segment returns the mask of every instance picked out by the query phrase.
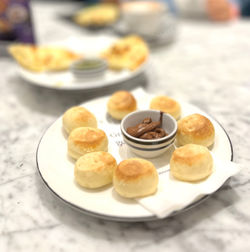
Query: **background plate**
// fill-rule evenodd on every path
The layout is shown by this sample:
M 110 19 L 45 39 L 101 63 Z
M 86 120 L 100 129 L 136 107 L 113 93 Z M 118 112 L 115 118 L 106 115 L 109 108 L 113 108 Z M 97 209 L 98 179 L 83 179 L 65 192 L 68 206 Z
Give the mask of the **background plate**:
M 109 69 L 101 76 L 97 78 L 89 79 L 76 79 L 69 70 L 65 71 L 53 72 L 46 72 L 38 73 L 27 70 L 19 66 L 17 68 L 19 75 L 25 80 L 34 85 L 53 89 L 70 90 L 88 90 L 105 87 L 120 83 L 126 81 L 135 77 L 142 73 L 145 69 L 147 62 L 145 62 L 134 71 L 127 70 L 117 71 L 113 71 Z M 87 36 L 89 37 L 79 38 L 72 37 L 66 40 L 52 43 L 48 44 L 51 45 L 61 46 L 82 54 L 85 57 L 93 57 L 98 56 L 100 52 L 104 50 L 108 47 L 114 42 L 118 39 L 118 37 L 112 36 L 91 36 Z

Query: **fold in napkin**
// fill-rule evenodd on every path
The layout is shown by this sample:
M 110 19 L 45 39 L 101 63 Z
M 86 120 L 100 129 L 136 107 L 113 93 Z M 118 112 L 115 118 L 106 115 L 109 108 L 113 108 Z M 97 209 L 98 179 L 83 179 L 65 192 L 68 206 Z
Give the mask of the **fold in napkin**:
M 159 218 L 163 218 L 168 216 L 173 212 L 184 208 L 196 200 L 197 200 L 203 196 L 214 192 L 221 187 L 228 178 L 238 173 L 241 169 L 239 165 L 229 161 L 222 161 L 212 153 L 214 161 L 214 170 L 212 174 L 205 180 L 195 183 L 183 182 L 175 179 L 170 175 L 169 170 L 169 165 L 166 167 L 165 172 L 161 171 L 159 175 L 159 183 L 157 192 L 154 195 L 142 198 L 137 199 L 138 203 L 155 215 Z

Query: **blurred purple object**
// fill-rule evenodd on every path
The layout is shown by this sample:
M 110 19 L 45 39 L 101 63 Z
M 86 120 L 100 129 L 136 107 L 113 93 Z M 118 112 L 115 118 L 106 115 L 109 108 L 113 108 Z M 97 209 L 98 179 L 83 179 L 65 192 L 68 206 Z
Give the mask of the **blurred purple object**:
M 30 0 L 0 0 L 0 41 L 11 42 L 15 42 L 30 43 L 35 44 L 35 38 L 32 23 L 32 18 L 30 6 Z

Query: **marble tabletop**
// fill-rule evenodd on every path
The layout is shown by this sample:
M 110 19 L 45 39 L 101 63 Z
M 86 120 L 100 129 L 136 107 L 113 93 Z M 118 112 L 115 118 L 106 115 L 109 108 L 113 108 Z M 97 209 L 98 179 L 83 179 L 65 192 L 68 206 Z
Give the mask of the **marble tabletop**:
M 1 96 L 0 103 L 0 155 L 0 252 L 25 251 L 73 251 L 168 251 L 175 252 L 186 251 L 241 252 L 250 251 L 250 182 L 249 155 L 250 143 L 248 134 L 250 121 L 250 40 L 250 21 L 243 20 L 225 24 L 216 24 L 205 21 L 183 20 L 178 23 L 178 31 L 175 40 L 170 44 L 152 49 L 151 64 L 144 75 L 110 89 L 97 90 L 93 92 L 61 92 L 35 87 L 18 78 L 12 59 L 0 57 L 0 92 Z M 131 90 L 137 86 L 143 86 L 148 92 L 165 94 L 191 103 L 203 109 L 219 121 L 227 131 L 232 141 L 234 152 L 234 161 L 241 164 L 244 168 L 241 173 L 231 179 L 229 183 L 197 207 L 176 216 L 157 221 L 137 223 L 120 223 L 103 220 L 85 215 L 70 208 L 54 196 L 46 187 L 39 176 L 36 168 L 35 153 L 37 145 L 42 134 L 50 124 L 70 106 L 110 93 L 117 89 L 124 88 Z M 60 14 L 77 9 L 77 5 L 63 3 L 33 2 L 34 18 L 38 41 L 43 43 L 71 36 L 87 36 L 88 32 L 62 19 Z M 112 31 L 101 31 L 108 34 Z

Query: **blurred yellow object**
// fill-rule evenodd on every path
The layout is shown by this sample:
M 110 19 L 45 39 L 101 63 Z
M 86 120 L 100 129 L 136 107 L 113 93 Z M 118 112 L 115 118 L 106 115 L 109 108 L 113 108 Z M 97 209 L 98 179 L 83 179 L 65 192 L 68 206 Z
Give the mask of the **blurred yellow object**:
M 134 35 L 131 35 L 120 39 L 116 42 L 109 48 L 101 54 L 102 57 L 107 60 L 108 64 L 111 69 L 117 70 L 128 69 L 132 71 L 139 67 L 141 64 L 145 62 L 148 57 L 149 53 L 149 50 L 147 45 L 143 39 L 138 36 Z
M 83 9 L 78 12 L 73 18 L 76 23 L 83 26 L 104 26 L 112 23 L 116 21 L 119 15 L 119 11 L 118 7 L 114 4 L 110 4 L 104 3 L 103 4 L 99 4 L 89 7 Z
M 29 70 L 37 72 L 48 71 L 56 71 L 68 69 L 72 62 L 82 57 L 82 56 L 65 49 L 58 47 L 40 47 L 32 45 L 16 44 L 9 47 L 8 50 L 15 60 L 23 67 Z

